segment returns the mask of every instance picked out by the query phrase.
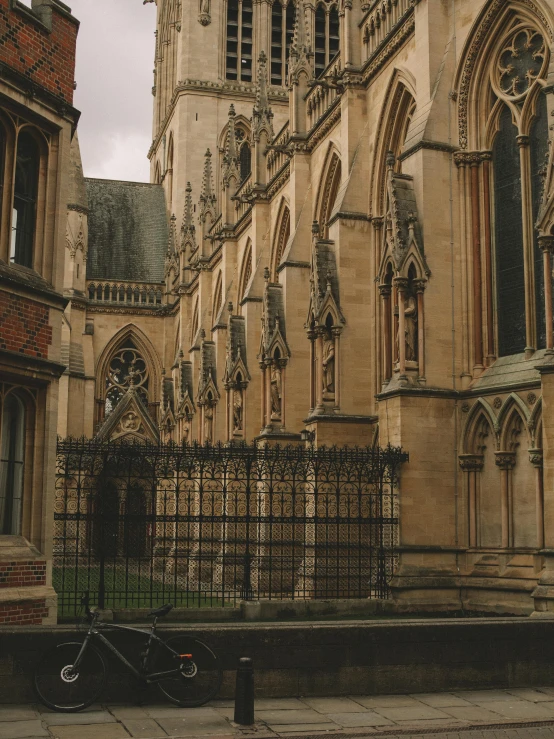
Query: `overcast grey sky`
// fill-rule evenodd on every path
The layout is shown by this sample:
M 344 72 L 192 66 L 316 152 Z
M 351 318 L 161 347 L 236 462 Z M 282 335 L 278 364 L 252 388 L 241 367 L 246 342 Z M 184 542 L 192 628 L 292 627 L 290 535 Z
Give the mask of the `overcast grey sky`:
M 74 104 L 82 113 L 78 129 L 85 176 L 113 179 L 149 181 L 149 163 L 146 156 L 152 140 L 152 95 L 156 4 L 143 4 L 142 0 L 63 0 L 71 7 L 73 14 L 81 23 L 77 45 L 76 89 Z

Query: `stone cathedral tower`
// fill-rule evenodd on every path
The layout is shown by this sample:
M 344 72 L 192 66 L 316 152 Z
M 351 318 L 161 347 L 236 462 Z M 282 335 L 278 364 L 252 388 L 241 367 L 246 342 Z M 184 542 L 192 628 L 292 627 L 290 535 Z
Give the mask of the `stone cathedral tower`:
M 187 182 L 191 181 L 193 202 L 197 203 L 203 176 L 204 156 L 209 148 L 213 157 L 216 194 L 220 191 L 218 156 L 222 155 L 225 141 L 221 134 L 226 128 L 230 105 L 234 104 L 239 145 L 249 137 L 249 124 L 256 93 L 256 66 L 254 62 L 263 50 L 270 57 L 274 33 L 272 77 L 270 100 L 273 107 L 275 130 L 279 130 L 288 117 L 288 98 L 285 87 L 286 51 L 290 43 L 294 21 L 293 2 L 278 3 L 279 13 L 267 2 L 258 3 L 254 15 L 253 0 L 231 0 L 225 3 L 212 0 L 157 0 L 157 17 L 154 86 L 153 142 L 149 154 L 151 165 L 151 182 L 163 184 L 169 212 L 180 216 L 183 210 Z M 244 151 L 243 160 L 249 152 Z

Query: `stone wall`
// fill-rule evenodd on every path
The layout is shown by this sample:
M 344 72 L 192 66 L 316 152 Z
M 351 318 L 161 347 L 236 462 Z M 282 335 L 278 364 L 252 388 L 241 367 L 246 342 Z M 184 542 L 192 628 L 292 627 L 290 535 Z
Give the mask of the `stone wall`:
M 185 633 L 206 641 L 221 657 L 224 674 L 221 697 L 232 698 L 234 694 L 235 673 L 239 658 L 245 656 L 254 658 L 256 697 L 279 697 L 430 692 L 462 689 L 522 687 L 554 684 L 554 642 L 551 637 L 553 625 L 551 620 L 476 618 L 474 619 L 325 622 L 171 626 L 160 630 L 160 634 L 171 636 Z M 0 627 L 0 702 L 23 702 L 32 698 L 31 675 L 39 654 L 54 644 L 83 638 L 85 632 L 74 627 Z M 135 696 L 136 684 L 124 675 L 118 663 L 109 658 L 112 671 L 104 701 L 132 700 Z M 113 642 L 134 662 L 142 647 L 142 641 L 119 632 L 113 634 Z

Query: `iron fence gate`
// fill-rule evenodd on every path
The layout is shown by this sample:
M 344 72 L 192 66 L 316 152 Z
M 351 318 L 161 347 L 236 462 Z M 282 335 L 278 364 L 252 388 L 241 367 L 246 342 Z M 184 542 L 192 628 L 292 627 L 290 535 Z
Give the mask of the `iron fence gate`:
M 58 442 L 53 569 L 61 616 L 73 616 L 85 591 L 103 608 L 154 607 L 170 600 L 177 606 L 228 606 L 244 599 L 386 598 L 394 566 L 398 523 L 396 490 L 398 469 L 407 456 L 397 448 L 377 449 L 231 446 L 163 445 L 66 439 Z

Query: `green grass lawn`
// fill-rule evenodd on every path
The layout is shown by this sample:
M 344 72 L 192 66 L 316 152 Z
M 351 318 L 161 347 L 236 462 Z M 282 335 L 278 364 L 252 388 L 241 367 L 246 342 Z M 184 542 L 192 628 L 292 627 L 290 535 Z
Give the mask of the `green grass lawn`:
M 105 599 L 105 607 L 114 610 L 128 608 L 154 608 L 169 602 L 180 608 L 223 607 L 231 605 L 228 592 L 217 597 L 197 591 L 193 592 L 180 589 L 171 579 L 156 579 L 128 571 L 124 567 L 114 568 L 107 567 L 104 575 Z M 100 579 L 99 566 L 83 567 L 77 569 L 70 567 L 53 569 L 53 585 L 58 595 L 58 617 L 64 619 L 73 618 L 81 612 L 80 599 L 85 592 L 89 592 L 91 605 L 97 605 Z

